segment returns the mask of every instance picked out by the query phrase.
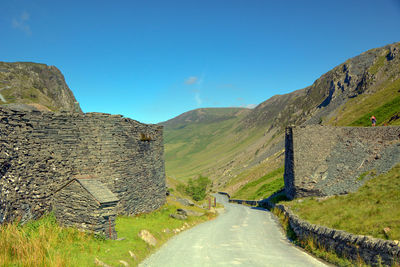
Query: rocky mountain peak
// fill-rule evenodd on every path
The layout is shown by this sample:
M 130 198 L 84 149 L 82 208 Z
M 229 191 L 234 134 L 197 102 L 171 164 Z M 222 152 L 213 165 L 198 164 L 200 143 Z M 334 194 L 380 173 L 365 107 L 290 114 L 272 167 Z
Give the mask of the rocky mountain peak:
M 10 108 L 28 110 L 59 111 L 82 112 L 77 101 L 65 81 L 64 77 L 59 69 L 54 66 L 50 66 L 43 64 L 28 62 L 16 62 L 12 63 L 4 62 L 0 62 L 0 104 L 9 106 Z

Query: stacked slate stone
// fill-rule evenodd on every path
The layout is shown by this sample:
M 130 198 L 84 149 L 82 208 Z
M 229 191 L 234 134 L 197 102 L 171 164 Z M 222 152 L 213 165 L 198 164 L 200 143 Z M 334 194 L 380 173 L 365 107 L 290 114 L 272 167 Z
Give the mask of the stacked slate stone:
M 388 171 L 400 162 L 400 126 L 374 127 L 331 127 L 319 126 L 306 126 L 290 127 L 286 129 L 285 150 L 285 191 L 289 198 L 312 196 L 325 196 L 350 193 L 355 191 L 369 179 L 376 175 Z
M 59 113 L 23 112 L 0 107 L 0 223 L 4 221 L 12 221 L 18 218 L 23 222 L 33 218 L 37 218 L 47 211 L 51 210 L 50 200 L 54 192 L 78 175 L 90 174 L 99 178 L 120 200 L 117 205 L 117 214 L 134 214 L 151 211 L 161 206 L 165 201 L 165 172 L 164 167 L 162 126 L 143 124 L 122 116 L 99 113 L 78 114 L 74 113 Z
M 274 207 L 281 210 L 286 217 L 288 217 L 289 223 L 299 240 L 307 241 L 311 239 L 329 251 L 335 251 L 337 254 L 350 259 L 354 262 L 358 262 L 360 259 L 368 265 L 377 266 L 398 266 L 400 263 L 400 246 L 399 241 L 385 240 L 362 235 L 355 235 L 347 232 L 313 224 L 311 224 L 295 215 L 289 208 L 283 205 L 275 205 L 269 202 L 268 207 Z
M 117 239 L 117 234 L 115 230 L 115 220 L 116 214 L 115 209 L 119 199 L 98 179 L 90 178 L 75 178 L 57 191 L 53 196 L 52 203 L 54 213 L 58 222 L 63 225 L 76 227 L 88 231 L 103 235 L 108 238 L 113 239 Z

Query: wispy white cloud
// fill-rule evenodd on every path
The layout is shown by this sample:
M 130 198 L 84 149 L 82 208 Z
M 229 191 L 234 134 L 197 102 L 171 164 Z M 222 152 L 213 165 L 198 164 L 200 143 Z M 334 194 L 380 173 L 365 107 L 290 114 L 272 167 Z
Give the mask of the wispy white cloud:
M 190 92 L 194 93 L 194 99 L 198 108 L 203 102 L 203 98 L 201 97 L 201 93 L 204 80 L 205 76 L 204 71 L 199 78 L 199 76 L 192 76 L 188 77 L 185 81 L 185 84 L 189 85 L 193 88 L 194 86 L 192 85 L 195 85 L 195 88 L 190 90 L 192 91 Z
M 238 96 L 237 101 L 239 101 L 240 105 L 240 107 L 243 107 L 251 109 L 255 108 L 258 105 L 256 104 L 246 104 L 246 102 L 244 98 L 240 97 L 239 98 Z
M 200 92 L 196 92 L 195 95 L 195 99 L 197 106 L 200 106 L 202 104 L 202 100 L 200 96 Z
M 32 33 L 29 23 L 28 25 L 29 18 L 30 20 L 30 15 L 28 12 L 24 11 L 23 11 L 21 15 L 19 17 L 15 18 L 12 19 L 12 27 L 16 29 L 18 29 L 24 32 L 29 36 L 33 34 Z
M 194 76 L 192 76 L 188 77 L 185 81 L 185 84 L 191 85 L 196 83 L 198 81 L 198 77 Z
M 258 105 L 256 104 L 250 104 L 246 105 L 246 108 L 253 109 Z

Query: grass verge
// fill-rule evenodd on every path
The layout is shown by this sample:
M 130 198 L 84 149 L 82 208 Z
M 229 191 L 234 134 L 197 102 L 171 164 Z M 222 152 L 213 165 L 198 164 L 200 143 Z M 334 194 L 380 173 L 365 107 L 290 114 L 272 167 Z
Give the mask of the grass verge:
M 275 214 L 280 222 L 283 229 L 290 241 L 296 245 L 301 247 L 315 256 L 333 264 L 337 266 L 343 267 L 354 266 L 362 267 L 367 266 L 361 259 L 356 262 L 353 262 L 346 258 L 339 256 L 335 251 L 329 250 L 317 242 L 311 237 L 301 241 L 291 227 L 289 223 L 288 217 L 284 215 L 282 211 L 276 208 L 272 209 L 272 213 Z
M 153 212 L 133 217 L 118 217 L 116 221 L 116 228 L 118 236 L 124 240 L 108 240 L 88 233 L 84 233 L 72 228 L 59 227 L 56 222 L 55 217 L 51 214 L 45 216 L 39 220 L 30 222 L 22 226 L 17 223 L 7 224 L 0 226 L 0 266 L 95 266 L 95 258 L 105 263 L 114 266 L 124 266 L 120 261 L 124 261 L 131 266 L 136 266 L 146 257 L 157 249 L 177 232 L 197 224 L 214 218 L 216 214 L 208 213 L 199 217 L 193 217 L 189 216 L 187 220 L 183 221 L 172 218 L 168 215 L 175 212 L 177 208 L 184 208 L 180 204 L 168 198 L 166 205 Z M 148 230 L 158 241 L 155 247 L 149 245 L 138 237 L 138 232 L 144 229 Z
M 300 202 L 295 200 L 286 203 L 297 215 L 313 224 L 323 225 L 331 228 L 343 230 L 351 233 L 371 236 L 383 239 L 400 240 L 400 163 L 388 172 L 374 177 L 368 181 L 356 192 L 341 196 L 334 196 L 327 199 L 305 198 Z

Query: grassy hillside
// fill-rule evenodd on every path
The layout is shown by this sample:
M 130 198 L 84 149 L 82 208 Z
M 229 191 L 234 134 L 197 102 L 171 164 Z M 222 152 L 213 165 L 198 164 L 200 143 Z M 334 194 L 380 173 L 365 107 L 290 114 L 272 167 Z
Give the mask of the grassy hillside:
M 162 124 L 166 126 L 164 135 L 165 147 L 166 171 L 167 175 L 182 180 L 186 180 L 197 176 L 203 174 L 207 175 L 210 169 L 218 168 L 222 162 L 226 162 L 230 160 L 239 152 L 247 148 L 261 134 L 257 131 L 249 132 L 244 131 L 240 132 L 237 129 L 237 122 L 250 110 L 238 108 L 232 108 L 224 109 L 203 109 L 194 111 L 184 115 L 190 119 L 180 119 L 178 123 L 167 122 Z
M 368 235 L 384 239 L 400 240 L 400 163 L 387 173 L 377 176 L 370 180 L 356 192 L 341 196 L 335 196 L 327 199 L 307 198 L 300 202 L 295 200 L 285 203 L 291 207 L 294 212 L 311 223 L 323 225 L 357 234 Z M 385 227 L 389 229 L 387 232 L 384 231 Z
M 326 124 L 341 126 L 367 126 L 371 125 L 370 119 L 373 114 L 377 119 L 377 125 L 382 125 L 386 124 L 391 125 L 400 125 L 400 62 L 394 62 L 386 60 L 389 50 L 384 49 L 381 55 L 369 69 L 368 71 L 374 74 L 371 79 L 376 81 L 370 85 L 366 93 L 358 95 L 357 97 L 349 99 L 342 107 L 338 109 L 337 115 L 332 117 Z
M 260 104 L 255 109 L 238 112 L 234 109 L 204 109 L 188 112 L 169 121 L 165 124 L 165 153 L 167 174 L 179 180 L 183 180 L 203 174 L 214 180 L 214 187 L 225 190 L 237 197 L 258 198 L 269 190 L 264 190 L 271 179 L 267 174 L 283 166 L 283 154 L 277 153 L 283 149 L 284 129 L 289 125 L 322 124 L 344 126 L 369 126 L 371 114 L 377 117 L 378 125 L 400 125 L 400 119 L 400 42 L 383 47 L 370 50 L 346 61 L 323 75 L 308 87 L 288 94 L 275 96 Z
M 283 188 L 284 186 L 283 174 L 284 172 L 284 167 L 280 167 L 276 169 L 257 179 L 247 183 L 236 192 L 233 196 L 233 198 L 254 200 L 258 200 L 266 198 L 275 192 Z

